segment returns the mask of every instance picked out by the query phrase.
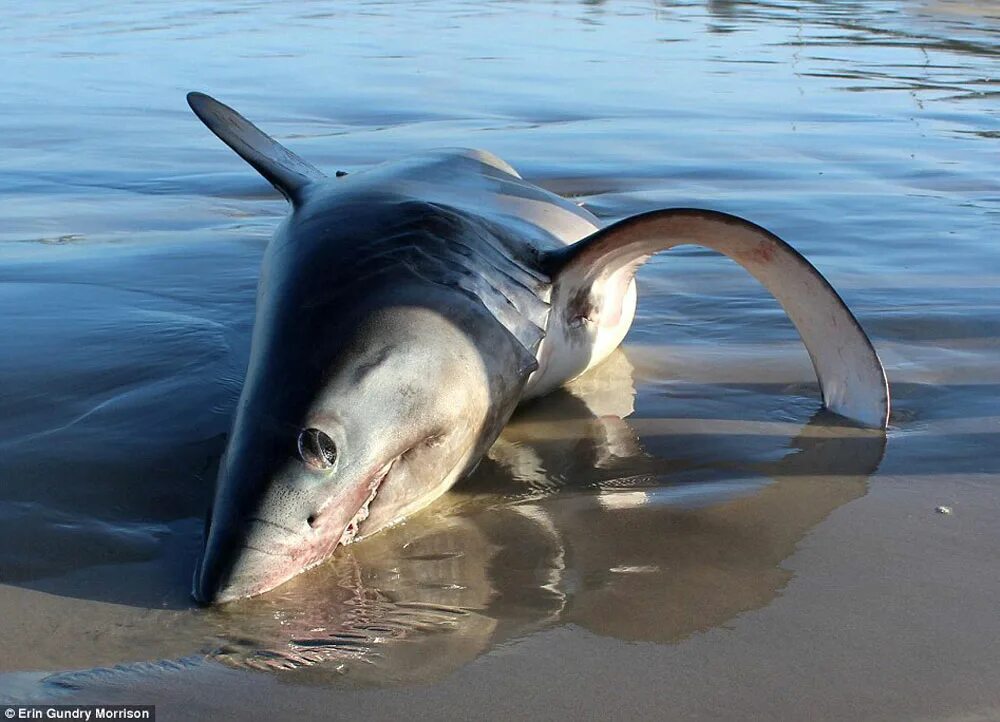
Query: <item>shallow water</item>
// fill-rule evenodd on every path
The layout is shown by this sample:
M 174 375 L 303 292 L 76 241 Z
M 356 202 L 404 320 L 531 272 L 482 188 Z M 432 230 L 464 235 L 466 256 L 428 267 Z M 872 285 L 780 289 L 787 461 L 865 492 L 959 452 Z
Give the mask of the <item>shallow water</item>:
M 162 719 L 335 715 L 360 718 L 673 716 L 677 718 L 893 719 L 1000 718 L 1000 563 L 1000 345 L 999 10 L 989 2 L 369 3 L 209 3 L 185 1 L 130 5 L 63 2 L 1 10 L 0 204 L 0 699 L 156 703 Z M 782 234 L 828 276 L 873 338 L 888 372 L 895 404 L 888 436 L 856 430 L 821 412 L 807 356 L 777 304 L 735 266 L 709 253 L 684 249 L 654 258 L 640 273 L 639 315 L 622 352 L 571 388 L 522 409 L 476 474 L 424 512 L 263 597 L 222 610 L 196 610 L 187 596 L 205 508 L 246 362 L 259 255 L 285 207 L 269 186 L 209 134 L 187 109 L 182 95 L 193 88 L 217 94 L 321 168 L 352 170 L 442 144 L 489 148 L 537 183 L 578 200 L 608 220 L 665 206 L 701 206 L 737 213 Z

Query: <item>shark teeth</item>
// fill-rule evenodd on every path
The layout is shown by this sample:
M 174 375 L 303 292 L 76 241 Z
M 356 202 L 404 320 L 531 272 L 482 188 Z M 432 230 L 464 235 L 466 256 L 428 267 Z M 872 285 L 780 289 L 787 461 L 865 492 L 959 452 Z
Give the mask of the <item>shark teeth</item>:
M 368 518 L 370 505 L 376 497 L 381 484 L 388 474 L 395 460 L 395 458 L 382 467 L 375 475 L 370 483 L 370 494 L 359 510 L 348 524 L 343 533 L 339 541 L 339 545 L 346 545 L 352 543 L 356 537 L 361 524 Z

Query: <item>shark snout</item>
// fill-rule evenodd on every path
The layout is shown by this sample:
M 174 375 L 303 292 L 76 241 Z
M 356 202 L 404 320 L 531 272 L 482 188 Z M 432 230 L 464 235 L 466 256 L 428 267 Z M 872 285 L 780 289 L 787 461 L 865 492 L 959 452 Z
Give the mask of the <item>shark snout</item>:
M 368 517 L 370 507 L 400 455 L 395 453 L 387 462 L 383 459 L 361 464 L 355 472 L 343 475 L 336 484 L 320 485 L 315 469 L 308 469 L 307 476 L 281 479 L 267 483 L 257 482 L 258 477 L 237 474 L 220 476 L 221 493 L 217 496 L 207 527 L 204 549 L 193 578 L 192 597 L 203 605 L 220 604 L 264 593 L 330 557 L 339 545 L 352 543 Z M 242 483 L 226 483 L 234 478 Z
M 272 589 L 301 571 L 310 562 L 305 558 L 311 547 L 306 536 L 308 527 L 304 521 L 302 532 L 259 519 L 251 519 L 234 528 L 220 528 L 214 525 L 206 541 L 205 547 L 194 574 L 191 596 L 202 605 L 221 604 L 253 596 Z
M 368 483 L 350 487 L 347 493 L 322 509 L 309 504 L 294 504 L 292 510 L 277 504 L 263 505 L 273 511 L 266 515 L 259 510 L 252 516 L 223 512 L 212 515 L 203 552 L 194 574 L 191 596 L 202 605 L 220 604 L 254 596 L 269 591 L 332 555 L 340 543 L 350 543 L 360 518 L 367 515 L 367 504 L 374 496 Z
M 221 604 L 249 597 L 265 590 L 261 580 L 275 564 L 268 554 L 254 549 L 245 548 L 240 551 L 240 563 L 229 568 L 217 558 L 206 553 L 199 564 L 192 590 L 192 595 L 197 602 L 203 605 L 212 605 Z

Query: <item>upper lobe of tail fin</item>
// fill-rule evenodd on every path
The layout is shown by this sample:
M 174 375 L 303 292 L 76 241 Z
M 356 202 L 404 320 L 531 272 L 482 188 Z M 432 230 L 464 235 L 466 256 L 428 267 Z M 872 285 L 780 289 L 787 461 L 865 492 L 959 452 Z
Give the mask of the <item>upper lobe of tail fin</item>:
M 779 301 L 797 329 L 814 364 L 826 408 L 866 426 L 885 429 L 890 409 L 889 390 L 884 370 L 873 345 L 849 309 L 825 278 L 804 258 L 780 238 L 753 223 L 725 213 L 695 209 L 668 209 L 638 215 L 608 226 L 573 245 L 545 254 L 541 263 L 557 284 L 569 284 L 571 293 L 586 289 L 612 273 L 633 271 L 654 253 L 688 243 L 710 248 L 734 260 L 758 280 Z

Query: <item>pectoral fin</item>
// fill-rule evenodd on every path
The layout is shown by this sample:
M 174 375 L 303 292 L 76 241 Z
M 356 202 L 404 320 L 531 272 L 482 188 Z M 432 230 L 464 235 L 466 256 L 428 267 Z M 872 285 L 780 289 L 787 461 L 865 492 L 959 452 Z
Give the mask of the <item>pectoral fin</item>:
M 291 202 L 295 203 L 299 200 L 302 189 L 310 183 L 325 178 L 323 173 L 264 133 L 236 111 L 228 106 L 203 93 L 193 92 L 187 95 L 188 104 L 210 130 L 252 166 Z
M 585 289 L 618 273 L 631 274 L 654 253 L 684 244 L 702 245 L 735 260 L 772 293 L 795 325 L 809 353 L 819 381 L 825 406 L 834 412 L 870 427 L 886 428 L 889 412 L 889 390 L 884 370 L 872 343 L 836 291 L 806 259 L 774 234 L 746 220 L 720 212 L 690 209 L 669 209 L 637 215 L 603 229 L 569 247 L 550 252 L 542 258 L 544 268 L 558 284 L 570 284 L 572 288 Z

